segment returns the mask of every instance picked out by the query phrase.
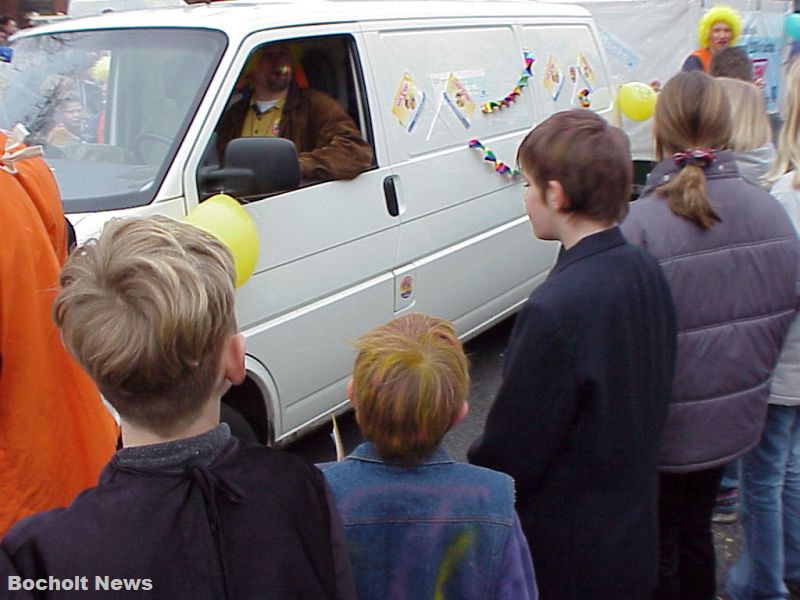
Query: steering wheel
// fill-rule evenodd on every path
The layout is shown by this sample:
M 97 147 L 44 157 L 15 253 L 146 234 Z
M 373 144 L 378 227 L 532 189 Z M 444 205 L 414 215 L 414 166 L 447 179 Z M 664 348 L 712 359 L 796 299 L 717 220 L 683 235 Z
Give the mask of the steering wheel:
M 130 145 L 130 149 L 134 157 L 134 159 L 142 163 L 146 163 L 145 157 L 143 153 L 143 144 L 149 142 L 163 145 L 167 150 L 172 144 L 173 140 L 165 135 L 149 132 L 144 132 L 135 136 L 132 140 Z
M 39 144 L 42 146 L 43 152 L 44 157 L 50 159 L 66 159 L 66 153 L 61 149 L 57 146 L 46 142 Z

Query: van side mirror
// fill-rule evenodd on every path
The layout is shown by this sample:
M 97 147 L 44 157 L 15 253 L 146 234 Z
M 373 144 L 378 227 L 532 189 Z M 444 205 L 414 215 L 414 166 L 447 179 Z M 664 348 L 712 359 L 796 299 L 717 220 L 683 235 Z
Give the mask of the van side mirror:
M 219 193 L 225 193 L 244 200 L 299 188 L 301 174 L 297 153 L 293 142 L 282 138 L 272 137 L 249 137 L 234 139 L 226 146 L 224 168 L 208 167 L 201 168 L 198 174 L 198 185 L 203 196 Z

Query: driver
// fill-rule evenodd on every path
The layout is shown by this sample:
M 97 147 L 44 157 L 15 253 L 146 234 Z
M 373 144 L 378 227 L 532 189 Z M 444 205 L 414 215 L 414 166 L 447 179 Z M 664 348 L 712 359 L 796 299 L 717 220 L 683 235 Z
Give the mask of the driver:
M 252 77 L 252 94 L 231 105 L 223 115 L 217 130 L 219 156 L 224 157 L 225 148 L 232 139 L 239 137 L 272 136 L 289 139 L 297 147 L 301 172 L 304 179 L 322 180 L 352 179 L 372 165 L 372 151 L 349 116 L 334 99 L 320 91 L 308 88 L 301 88 L 294 82 L 292 60 L 289 47 L 283 44 L 272 44 L 264 47 Z

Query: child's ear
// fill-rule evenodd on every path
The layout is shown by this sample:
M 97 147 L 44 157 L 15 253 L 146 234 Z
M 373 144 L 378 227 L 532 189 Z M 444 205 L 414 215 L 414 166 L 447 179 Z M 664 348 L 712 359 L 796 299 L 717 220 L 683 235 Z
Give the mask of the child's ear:
M 357 405 L 354 393 L 354 382 L 352 377 L 349 377 L 347 384 L 347 396 L 353 408 L 356 409 L 356 414 L 358 413 L 357 409 Z
M 469 411 L 469 405 L 466 400 L 462 405 L 458 412 L 453 419 L 451 426 L 451 428 L 454 427 L 464 419 L 468 415 Z
M 358 406 L 355 399 L 353 377 L 349 377 L 347 384 L 347 395 L 352 407 L 354 408 L 356 422 L 359 423 L 358 419 L 359 415 Z
M 551 180 L 547 182 L 547 186 L 545 190 L 545 195 L 547 204 L 557 211 L 563 211 L 569 207 L 570 203 L 569 199 L 566 195 L 561 182 L 556 180 Z
M 244 380 L 246 375 L 245 364 L 245 340 L 243 334 L 237 333 L 226 338 L 223 349 L 222 356 L 223 376 L 234 385 L 240 385 Z

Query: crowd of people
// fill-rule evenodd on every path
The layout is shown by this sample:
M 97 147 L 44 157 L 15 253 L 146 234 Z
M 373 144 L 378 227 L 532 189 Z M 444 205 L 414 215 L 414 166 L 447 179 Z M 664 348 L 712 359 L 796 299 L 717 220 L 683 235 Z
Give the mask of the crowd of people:
M 221 396 L 245 378 L 245 342 L 235 320 L 235 271 L 231 253 L 215 236 L 164 216 L 109 220 L 101 235 L 67 254 L 65 225 L 52 175 L 36 151 L 4 139 L 2 223 L 7 224 L 0 242 L 0 460 L 4 497 L 0 514 L 0 598 L 104 598 L 110 591 L 163 599 L 304 598 L 312 599 L 711 600 L 720 592 L 732 600 L 785 599 L 800 586 L 800 318 L 800 60 L 787 68 L 785 120 L 776 151 L 759 89 L 732 44 L 739 32 L 727 13 L 707 19 L 700 36 L 709 42 L 661 90 L 653 122 L 657 163 L 640 198 L 629 204 L 632 170 L 627 135 L 588 109 L 557 112 L 530 130 L 516 156 L 525 182 L 524 203 L 535 237 L 561 243 L 557 262 L 517 315 L 505 357 L 502 383 L 466 464 L 455 462 L 442 447 L 442 438 L 468 414 L 469 363 L 451 322 L 418 313 L 405 314 L 360 336 L 347 392 L 365 441 L 342 461 L 314 466 L 283 451 L 240 441 L 220 421 Z M 290 76 L 284 48 L 263 59 L 263 94 L 243 103 L 260 109 L 229 126 L 232 131 L 282 128 L 289 119 L 288 98 L 265 98 Z M 711 526 L 715 508 L 741 514 L 745 547 L 718 591 Z M 325 158 L 302 165 L 308 176 L 327 177 Z M 100 392 L 119 416 L 119 428 L 101 402 Z

